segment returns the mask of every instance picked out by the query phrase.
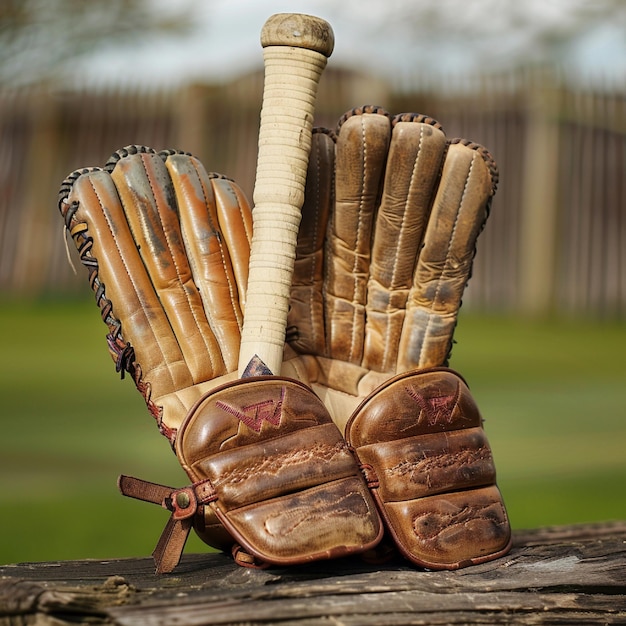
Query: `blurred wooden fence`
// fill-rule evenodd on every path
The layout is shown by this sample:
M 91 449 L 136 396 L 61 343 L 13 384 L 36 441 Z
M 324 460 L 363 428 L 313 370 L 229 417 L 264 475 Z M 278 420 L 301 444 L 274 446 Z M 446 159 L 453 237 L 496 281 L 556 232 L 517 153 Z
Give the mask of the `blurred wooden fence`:
M 316 124 L 330 126 L 348 109 L 364 103 L 380 104 L 392 112 L 417 111 L 439 119 L 449 136 L 463 136 L 488 146 L 500 166 L 500 184 L 488 226 L 482 236 L 473 277 L 463 306 L 481 311 L 515 311 L 530 314 L 560 312 L 623 318 L 626 314 L 626 88 L 597 91 L 568 87 L 555 73 L 535 72 L 426 85 L 410 80 L 399 88 L 354 73 L 329 69 L 322 79 Z M 198 155 L 208 169 L 232 176 L 252 195 L 263 76 L 255 72 L 227 84 L 190 86 L 181 91 L 64 91 L 43 88 L 0 93 L 0 295 L 34 296 L 87 289 L 84 272 L 80 266 L 76 277 L 67 261 L 61 220 L 57 210 L 57 190 L 64 177 L 76 168 L 103 164 L 114 150 L 129 144 L 180 148 Z

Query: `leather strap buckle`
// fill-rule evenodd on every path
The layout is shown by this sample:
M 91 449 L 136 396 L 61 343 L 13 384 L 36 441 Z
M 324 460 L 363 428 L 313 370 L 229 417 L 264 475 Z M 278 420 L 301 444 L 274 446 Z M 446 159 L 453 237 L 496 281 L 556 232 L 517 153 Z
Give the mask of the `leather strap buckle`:
M 170 511 L 171 515 L 161 535 L 158 543 L 153 553 L 157 574 L 171 572 L 178 564 L 188 536 L 193 524 L 193 517 L 202 511 L 204 504 L 217 498 L 215 490 L 209 480 L 205 480 L 190 486 L 178 489 L 123 475 L 118 478 L 118 486 L 122 495 L 159 505 Z

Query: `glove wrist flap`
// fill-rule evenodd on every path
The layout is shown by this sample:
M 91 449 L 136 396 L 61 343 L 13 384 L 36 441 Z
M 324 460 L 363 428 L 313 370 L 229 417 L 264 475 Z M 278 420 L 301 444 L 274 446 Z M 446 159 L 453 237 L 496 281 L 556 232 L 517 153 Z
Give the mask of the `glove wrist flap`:
M 192 487 L 177 490 L 123 477 L 119 484 L 123 494 L 161 504 L 173 513 L 154 554 L 158 572 L 171 571 L 177 564 L 188 533 L 192 526 L 206 543 L 222 550 L 231 538 L 235 559 L 242 565 L 288 565 L 364 552 L 378 544 L 383 534 L 383 525 L 353 453 L 322 403 L 306 385 L 293 379 L 270 376 L 260 376 L 230 382 L 206 393 L 190 411 L 178 431 L 175 444 L 176 456 L 192 482 Z
M 509 551 L 511 539 L 509 521 L 496 481 L 496 473 L 491 451 L 482 426 L 482 418 L 464 380 L 453 370 L 442 367 L 405 372 L 390 379 L 366 398 L 353 413 L 346 426 L 346 440 L 354 449 L 368 477 L 368 483 L 392 541 L 407 559 L 420 566 L 432 569 L 455 569 L 497 558 Z

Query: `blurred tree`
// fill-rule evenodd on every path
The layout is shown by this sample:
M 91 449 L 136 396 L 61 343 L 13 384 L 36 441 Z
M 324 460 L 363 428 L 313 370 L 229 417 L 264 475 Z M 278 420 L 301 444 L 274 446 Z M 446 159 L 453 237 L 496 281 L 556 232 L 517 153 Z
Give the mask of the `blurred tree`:
M 53 80 L 69 62 L 105 45 L 153 34 L 175 37 L 184 36 L 192 27 L 190 2 L 157 2 L 146 0 L 0 0 L 0 84 L 24 84 L 44 80 Z
M 343 0 L 339 9 L 334 0 L 324 0 L 328 7 L 340 13 L 365 40 L 370 36 L 387 37 L 405 43 L 406 58 L 415 58 L 416 51 L 423 61 L 443 62 L 441 51 L 447 48 L 455 52 L 455 61 L 475 59 L 483 67 L 533 62 L 565 62 L 573 44 L 585 35 L 606 26 L 620 30 L 624 46 L 626 43 L 626 2 L 622 0 L 525 0 L 521 3 L 504 0 L 387 0 L 383 2 L 367 0 Z

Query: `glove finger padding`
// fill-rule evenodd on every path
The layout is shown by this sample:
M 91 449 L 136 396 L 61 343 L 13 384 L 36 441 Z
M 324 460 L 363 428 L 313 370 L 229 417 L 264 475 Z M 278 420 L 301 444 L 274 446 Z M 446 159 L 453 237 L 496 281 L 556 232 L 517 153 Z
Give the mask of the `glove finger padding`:
M 302 354 L 326 355 L 324 270 L 325 266 L 325 247 L 327 230 L 334 190 L 333 185 L 335 162 L 335 134 L 326 129 L 313 128 L 311 151 L 308 167 L 305 190 L 305 199 L 298 236 L 288 316 L 287 338 L 290 346 Z
M 470 277 L 476 242 L 487 218 L 498 178 L 495 163 L 485 148 L 467 141 L 448 141 L 440 125 L 430 118 L 412 113 L 392 117 L 378 107 L 364 107 L 345 114 L 338 126 L 334 151 L 332 133 L 321 139 L 310 169 L 302 223 L 310 225 L 299 241 L 288 335 L 291 348 L 299 355 L 288 363 L 322 398 L 366 469 L 367 479 L 389 532 L 402 553 L 413 562 L 426 567 L 452 569 L 505 554 L 510 544 L 510 528 L 477 409 L 464 382 L 447 367 L 463 291 Z
M 302 222 L 313 226 L 301 230 L 293 287 L 290 323 L 291 345 L 298 353 L 327 357 L 374 371 L 393 374 L 410 369 L 447 365 L 463 290 L 470 277 L 477 237 L 483 229 L 497 182 L 496 164 L 484 147 L 462 140 L 448 141 L 440 125 L 430 117 L 414 114 L 403 114 L 392 117 L 379 107 L 365 107 L 348 112 L 339 123 L 335 151 L 332 147 L 332 135 L 313 152 Z M 307 314 L 311 301 L 318 311 L 316 299 L 323 302 L 324 316 Z M 316 285 L 323 285 L 323 297 L 319 297 Z
M 239 294 L 245 292 L 251 222 L 249 205 L 236 184 L 222 177 L 208 174 L 197 160 L 185 154 L 156 153 L 150 149 L 132 147 L 115 154 L 104 169 L 77 171 L 66 180 L 61 191 L 61 208 L 68 230 L 75 241 L 82 261 L 90 270 L 90 281 L 109 331 L 107 338 L 112 356 L 119 370 L 126 370 L 132 375 L 162 433 L 172 442 L 187 412 L 206 390 L 221 383 L 219 379 L 236 369 L 243 305 Z M 230 240 L 221 234 L 226 229 L 232 236 Z

